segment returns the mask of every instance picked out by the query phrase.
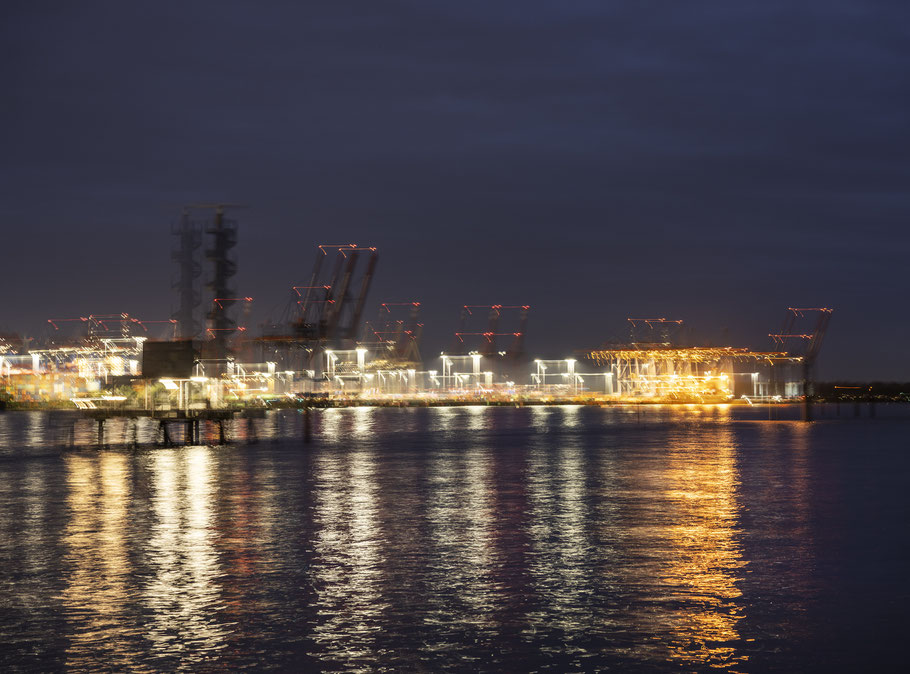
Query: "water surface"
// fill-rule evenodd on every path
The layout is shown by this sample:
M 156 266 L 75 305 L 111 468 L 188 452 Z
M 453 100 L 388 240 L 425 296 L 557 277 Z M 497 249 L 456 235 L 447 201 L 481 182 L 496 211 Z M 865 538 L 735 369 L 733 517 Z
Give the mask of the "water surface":
M 97 449 L 93 426 L 53 413 L 0 413 L 0 664 L 6 670 L 104 669 L 175 670 L 265 668 L 337 671 L 860 671 L 901 665 L 907 606 L 908 419 L 902 408 L 881 408 L 873 420 L 824 410 L 815 424 L 794 422 L 795 412 L 695 407 L 356 408 L 315 411 L 312 443 L 304 444 L 300 412 L 273 412 L 253 426 L 237 422 L 229 445 L 129 449 L 131 440 L 151 441 L 157 430 L 151 423 L 110 425 L 106 436 L 111 448 Z

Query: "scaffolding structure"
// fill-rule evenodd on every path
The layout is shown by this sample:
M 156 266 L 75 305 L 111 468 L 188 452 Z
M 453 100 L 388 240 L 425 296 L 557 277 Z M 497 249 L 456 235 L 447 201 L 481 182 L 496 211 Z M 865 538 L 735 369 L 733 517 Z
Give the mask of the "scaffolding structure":
M 202 225 L 190 220 L 189 209 L 184 208 L 180 223 L 172 228 L 172 233 L 176 238 L 176 244 L 171 256 L 176 265 L 176 277 L 172 282 L 172 287 L 177 291 L 178 307 L 172 317 L 177 323 L 177 334 L 179 339 L 194 339 L 199 336 L 201 326 L 197 317 L 201 300 L 200 278 L 202 271 L 199 259 L 199 253 L 202 243 Z
M 226 208 L 238 206 L 220 203 L 199 205 L 194 207 L 214 210 L 214 216 L 204 231 L 210 236 L 211 246 L 204 253 L 211 266 L 211 275 L 206 284 L 212 300 L 206 319 L 206 331 L 208 338 L 205 350 L 206 357 L 212 360 L 224 360 L 228 355 L 228 341 L 237 330 L 238 326 L 230 313 L 235 301 L 251 301 L 251 298 L 236 298 L 236 292 L 231 286 L 232 279 L 236 275 L 237 265 L 233 258 L 233 250 L 237 244 L 237 222 L 224 217 Z

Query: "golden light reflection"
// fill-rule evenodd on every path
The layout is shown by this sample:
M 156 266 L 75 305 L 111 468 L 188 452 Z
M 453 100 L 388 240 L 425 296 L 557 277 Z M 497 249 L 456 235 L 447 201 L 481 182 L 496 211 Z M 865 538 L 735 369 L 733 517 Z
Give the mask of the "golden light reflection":
M 734 438 L 729 427 L 720 424 L 714 428 L 680 431 L 670 436 L 665 463 L 648 474 L 639 469 L 639 489 L 648 495 L 647 512 L 634 518 L 651 524 L 630 529 L 635 547 L 652 551 L 645 563 L 632 568 L 633 582 L 652 587 L 651 593 L 665 609 L 650 616 L 660 624 L 654 626 L 653 632 L 668 634 L 666 658 L 683 666 L 732 667 L 748 659 L 730 643 L 740 639 L 736 624 L 743 618 L 743 608 L 735 601 L 742 594 L 737 585 L 744 564 L 742 547 L 737 531 L 739 505 L 737 501 L 738 472 L 736 467 Z
M 105 452 L 96 457 L 70 455 L 66 457 L 67 504 L 70 514 L 63 538 L 66 549 L 65 560 L 68 571 L 61 599 L 68 612 L 79 617 L 80 628 L 72 633 L 67 654 L 67 665 L 74 668 L 92 667 L 97 650 L 102 647 L 109 655 L 110 666 L 127 666 L 134 653 L 128 638 L 129 627 L 124 620 L 125 607 L 132 598 L 129 583 L 132 567 L 125 548 L 130 494 L 131 470 L 126 457 L 117 453 Z

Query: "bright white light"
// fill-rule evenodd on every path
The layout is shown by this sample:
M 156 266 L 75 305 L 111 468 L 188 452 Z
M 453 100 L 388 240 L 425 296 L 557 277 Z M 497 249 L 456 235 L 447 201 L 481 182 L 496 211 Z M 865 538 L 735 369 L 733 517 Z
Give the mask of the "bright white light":
M 180 387 L 171 379 L 159 379 L 160 383 L 162 383 L 167 390 L 176 390 Z

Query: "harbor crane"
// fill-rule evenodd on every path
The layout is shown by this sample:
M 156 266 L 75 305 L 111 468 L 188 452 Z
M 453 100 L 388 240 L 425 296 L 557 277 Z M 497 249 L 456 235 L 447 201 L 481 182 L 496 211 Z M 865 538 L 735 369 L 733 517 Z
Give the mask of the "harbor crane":
M 789 353 L 802 358 L 804 406 L 804 420 L 811 421 L 812 417 L 810 398 L 810 391 L 813 369 L 819 354 L 834 310 L 827 307 L 813 307 L 809 308 L 789 307 L 780 333 L 768 334 L 776 345 L 786 349 Z M 802 331 L 797 331 L 800 326 L 807 327 Z

